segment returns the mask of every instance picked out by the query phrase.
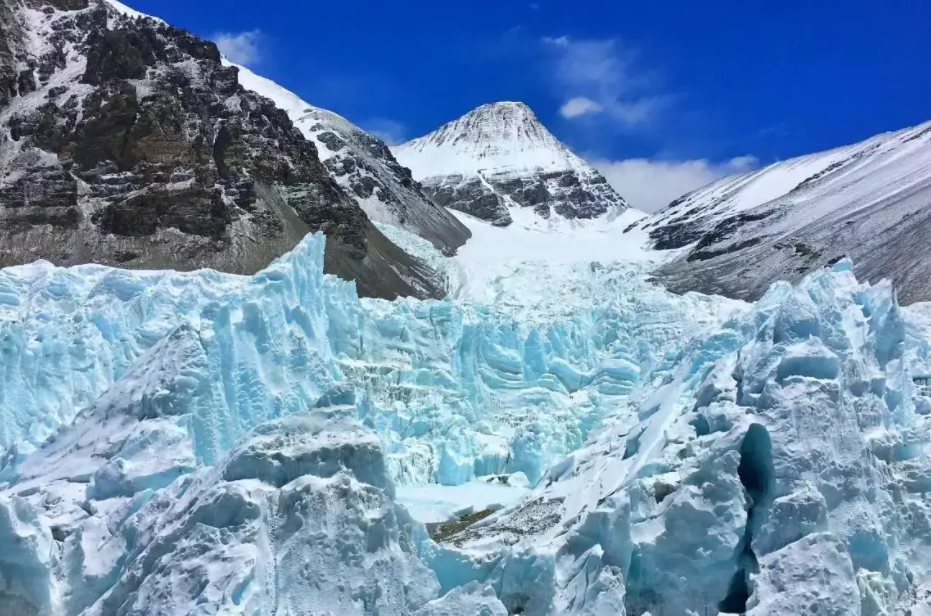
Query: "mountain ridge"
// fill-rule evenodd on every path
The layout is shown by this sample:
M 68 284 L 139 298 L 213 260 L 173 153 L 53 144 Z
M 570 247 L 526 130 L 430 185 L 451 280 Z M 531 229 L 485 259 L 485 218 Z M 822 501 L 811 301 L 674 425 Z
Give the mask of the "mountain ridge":
M 13 265 L 43 258 L 61 265 L 95 262 L 128 268 L 189 270 L 207 267 L 235 273 L 253 274 L 290 249 L 308 232 L 320 231 L 328 235 L 326 271 L 356 281 L 362 294 L 392 299 L 401 295 L 440 297 L 444 291 L 436 274 L 385 238 L 350 194 L 335 180 L 320 159 L 316 147 L 271 100 L 239 85 L 239 68 L 225 65 L 215 44 L 115 3 L 93 0 L 2 0 L 0 23 L 0 187 L 0 265 Z
M 437 204 L 464 212 L 501 226 L 509 226 L 516 218 L 527 219 L 524 210 L 532 212 L 531 223 L 592 219 L 606 215 L 615 216 L 630 207 L 595 169 L 573 153 L 550 133 L 526 104 L 512 101 L 484 104 L 428 134 L 392 148 L 393 153 L 400 163 L 410 168 L 414 177 Z
M 631 227 L 648 232 L 654 249 L 682 251 L 656 271 L 657 279 L 675 291 L 700 291 L 751 300 L 759 297 L 774 280 L 798 281 L 806 274 L 846 257 L 853 259 L 857 277 L 874 282 L 889 276 L 899 289 L 902 303 L 931 300 L 931 264 L 920 258 L 919 246 L 931 238 L 931 217 L 925 207 L 931 197 L 931 122 L 880 134 L 857 143 L 782 161 L 747 173 L 725 177 L 681 197 L 662 210 Z
M 307 139 L 315 143 L 318 154 L 337 183 L 358 201 L 360 206 L 373 221 L 390 224 L 403 228 L 425 238 L 446 254 L 452 254 L 469 239 L 469 231 L 445 209 L 434 204 L 423 192 L 419 184 L 413 180 L 409 170 L 399 164 L 386 144 L 335 112 L 312 105 L 287 89 L 247 68 L 224 60 L 228 64 L 239 68 L 239 83 L 246 88 L 270 99 L 285 112 Z

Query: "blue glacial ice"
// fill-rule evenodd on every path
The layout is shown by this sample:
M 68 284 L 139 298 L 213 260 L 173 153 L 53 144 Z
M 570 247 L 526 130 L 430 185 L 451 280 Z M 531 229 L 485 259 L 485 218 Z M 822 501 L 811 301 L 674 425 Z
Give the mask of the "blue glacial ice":
M 630 275 L 616 295 L 569 316 L 529 324 L 496 307 L 447 301 L 437 302 L 359 300 L 352 285 L 320 273 L 322 239 L 310 237 L 294 251 L 252 279 L 215 273 L 137 273 L 92 266 L 63 269 L 43 263 L 0 271 L 0 339 L 4 377 L 0 384 L 0 450 L 14 448 L 18 457 L 28 454 L 116 384 L 127 395 L 137 395 L 143 379 L 158 379 L 176 360 L 166 348 L 162 366 L 153 366 L 143 356 L 172 335 L 200 349 L 199 365 L 187 370 L 188 378 L 138 403 L 144 406 L 180 404 L 191 416 L 196 459 L 213 464 L 248 430 L 269 419 L 308 408 L 335 383 L 348 381 L 366 394 L 366 411 L 385 444 L 393 478 L 401 483 L 458 485 L 485 474 L 523 472 L 534 483 L 545 468 L 579 447 L 607 408 L 633 390 L 642 372 L 664 362 L 691 330 L 714 321 L 721 302 L 699 296 L 678 299 Z
M 931 616 L 931 466 L 928 447 L 931 404 L 911 378 L 931 370 L 931 308 L 898 306 L 891 286 L 858 284 L 845 261 L 792 287 L 779 282 L 754 306 L 698 295 L 674 296 L 645 282 L 643 271 L 634 266 L 580 266 L 568 291 L 538 311 L 502 302 L 359 300 L 352 285 L 322 274 L 323 238 L 314 236 L 252 278 L 212 273 L 128 272 L 93 266 L 63 269 L 42 263 L 0 271 L 0 615 L 77 616 L 224 614 L 475 614 L 687 616 L 723 613 Z M 487 475 L 526 477 L 532 487 L 517 501 L 436 543 L 398 500 L 396 486 L 461 485 Z
M 627 614 L 678 616 L 725 613 L 772 614 L 927 614 L 931 603 L 931 502 L 928 400 L 913 384 L 912 375 L 929 373 L 927 307 L 899 308 L 889 284 L 859 285 L 843 261 L 831 272 L 815 273 L 795 288 L 779 282 L 756 305 L 710 334 L 697 336 L 683 348 L 667 370 L 654 370 L 581 449 L 550 468 L 534 491 L 521 502 L 465 530 L 449 544 L 432 546 L 428 554 L 444 590 L 472 581 L 490 583 L 511 613 L 625 613 L 601 607 L 606 600 L 623 606 Z

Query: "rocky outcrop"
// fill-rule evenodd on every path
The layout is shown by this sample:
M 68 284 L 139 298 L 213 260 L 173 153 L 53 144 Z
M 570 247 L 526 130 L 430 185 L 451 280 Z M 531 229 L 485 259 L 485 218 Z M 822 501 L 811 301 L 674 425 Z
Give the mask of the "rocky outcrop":
M 899 300 L 904 303 L 931 300 L 931 262 L 924 257 L 924 248 L 931 237 L 931 213 L 927 207 L 931 197 L 931 122 L 875 137 L 859 143 L 776 163 L 762 169 L 721 179 L 682 197 L 659 212 L 632 225 L 648 233 L 655 249 L 680 251 L 655 271 L 657 279 L 676 292 L 696 291 L 752 300 L 759 298 L 776 280 L 798 281 L 809 273 L 851 257 L 858 278 L 874 282 L 891 277 L 899 291 Z
M 447 255 L 452 255 L 471 235 L 467 228 L 445 209 L 444 204 L 432 202 L 413 178 L 410 170 L 399 164 L 386 144 L 376 137 L 360 129 L 335 113 L 320 108 L 307 108 L 307 113 L 295 122 L 305 135 L 315 141 L 322 160 L 336 181 L 355 197 L 372 220 L 402 227 L 426 239 Z
M 326 270 L 356 281 L 362 294 L 391 298 L 401 295 L 436 296 L 441 292 L 428 269 L 393 245 L 377 230 L 355 200 L 336 183 L 320 160 L 317 149 L 274 102 L 240 86 L 237 67 L 224 66 L 216 45 L 154 19 L 125 17 L 102 0 L 32 0 L 27 6 L 15 0 L 0 0 L 0 129 L 0 267 L 42 258 L 64 265 L 94 262 L 137 268 L 195 269 L 205 267 L 236 273 L 254 273 L 291 248 L 308 232 L 321 231 L 328 236 Z
M 394 148 L 395 155 L 401 163 L 410 167 L 426 193 L 439 205 L 461 211 L 501 226 L 507 226 L 513 222 L 512 212 L 527 208 L 542 219 L 590 219 L 627 209 L 627 204 L 597 171 L 571 152 L 548 131 L 524 103 L 503 102 L 482 106 L 430 134 Z
M 488 221 L 497 226 L 507 226 L 511 224 L 512 218 L 504 198 L 500 195 L 481 178 L 477 177 L 467 177 L 461 174 L 454 174 L 440 178 L 429 178 L 424 186 L 424 190 L 437 205 L 463 212 L 475 217 Z
M 484 174 L 469 177 L 460 174 L 424 179 L 423 190 L 439 205 L 460 211 L 491 222 L 497 226 L 508 226 L 512 221 L 510 208 L 516 207 L 532 209 L 534 213 L 544 219 L 557 215 L 566 219 L 592 219 L 606 214 L 610 211 L 619 212 L 626 208 L 626 204 L 597 172 L 590 175 L 571 170 L 546 172 L 531 172 L 523 174 L 502 173 Z

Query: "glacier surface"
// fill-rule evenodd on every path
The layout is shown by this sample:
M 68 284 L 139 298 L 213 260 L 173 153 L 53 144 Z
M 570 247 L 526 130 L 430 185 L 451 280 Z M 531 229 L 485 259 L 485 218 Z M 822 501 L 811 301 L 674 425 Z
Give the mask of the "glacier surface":
M 402 247 L 442 265 L 458 292 L 442 302 L 359 300 L 352 284 L 322 274 L 323 237 L 313 236 L 253 278 L 202 272 L 128 272 L 95 266 L 57 268 L 43 262 L 0 271 L 0 613 L 49 616 L 200 614 L 618 614 L 668 616 L 728 613 L 926 615 L 931 593 L 931 466 L 928 453 L 931 401 L 912 379 L 931 370 L 931 308 L 898 306 L 892 286 L 859 284 L 846 260 L 793 286 L 779 282 L 755 305 L 695 294 L 676 296 L 647 282 L 648 264 L 598 262 L 583 254 L 489 269 L 472 261 L 467 247 L 455 260 L 442 257 L 425 240 L 384 227 Z M 422 506 L 438 516 L 475 510 L 463 498 L 488 517 L 433 538 L 415 517 Z M 499 231 L 468 221 L 478 244 Z M 468 495 L 490 481 L 505 494 Z M 527 240 L 553 246 L 553 238 L 541 233 Z
M 535 482 L 545 468 L 580 446 L 611 401 L 628 395 L 642 372 L 666 360 L 690 331 L 718 321 L 724 307 L 739 304 L 697 295 L 678 297 L 644 283 L 641 267 L 612 268 L 589 262 L 567 278 L 587 280 L 587 286 L 568 289 L 545 309 L 536 303 L 524 308 L 499 296 L 487 301 L 360 301 L 352 285 L 320 273 L 323 238 L 308 238 L 296 250 L 253 278 L 215 273 L 131 272 L 95 266 L 56 268 L 44 262 L 0 271 L 0 324 L 4 377 L 0 389 L 0 447 L 12 449 L 7 457 L 27 455 L 113 387 L 138 398 L 151 389 L 151 397 L 137 400 L 139 405 L 176 405 L 191 413 L 195 458 L 212 465 L 250 429 L 266 420 L 308 408 L 336 382 L 351 383 L 365 394 L 367 413 L 384 441 L 394 479 L 403 483 L 460 485 L 478 476 L 519 471 Z M 428 243 L 397 229 L 406 249 L 442 259 Z M 170 389 L 156 381 L 175 377 L 182 356 L 197 365 L 187 369 L 187 379 Z

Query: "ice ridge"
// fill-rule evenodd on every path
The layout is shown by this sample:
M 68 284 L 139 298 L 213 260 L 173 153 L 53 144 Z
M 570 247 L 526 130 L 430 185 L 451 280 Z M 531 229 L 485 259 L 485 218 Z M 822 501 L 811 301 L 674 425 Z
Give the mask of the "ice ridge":
M 0 389 L 0 448 L 14 448 L 21 459 L 102 398 L 136 397 L 139 407 L 181 407 L 191 415 L 195 458 L 210 465 L 235 445 L 246 431 L 264 421 L 308 408 L 336 382 L 348 382 L 363 391 L 372 420 L 388 451 L 392 477 L 403 483 L 461 484 L 477 476 L 521 471 L 535 482 L 547 467 L 580 446 L 606 409 L 633 390 L 643 370 L 662 364 L 689 332 L 716 322 L 723 301 L 701 296 L 677 297 L 644 283 L 636 268 L 615 276 L 610 269 L 589 268 L 588 273 L 614 291 L 570 315 L 553 314 L 532 322 L 506 308 L 453 301 L 360 301 L 352 284 L 320 273 L 324 239 L 311 237 L 253 278 L 214 273 L 128 272 L 93 266 L 64 269 L 42 263 L 0 271 L 0 333 L 5 361 Z M 183 356 L 194 364 L 172 388 L 159 385 L 160 378 L 175 379 Z
M 52 616 L 281 613 L 557 615 L 610 614 L 685 616 L 710 613 L 927 615 L 931 598 L 930 399 L 919 378 L 931 371 L 931 313 L 923 306 L 901 308 L 890 284 L 858 284 L 846 260 L 795 285 L 777 282 L 757 304 L 743 306 L 701 296 L 674 297 L 632 274 L 587 309 L 530 321 L 505 308 L 445 301 L 359 301 L 352 284 L 322 275 L 323 237 L 314 235 L 252 279 L 211 273 L 130 273 L 96 267 L 60 269 L 42 263 L 2 271 L 3 426 L 7 449 L 0 467 L 0 613 Z M 396 483 L 455 482 L 521 470 L 536 484 L 525 499 L 435 540 L 396 502 Z

